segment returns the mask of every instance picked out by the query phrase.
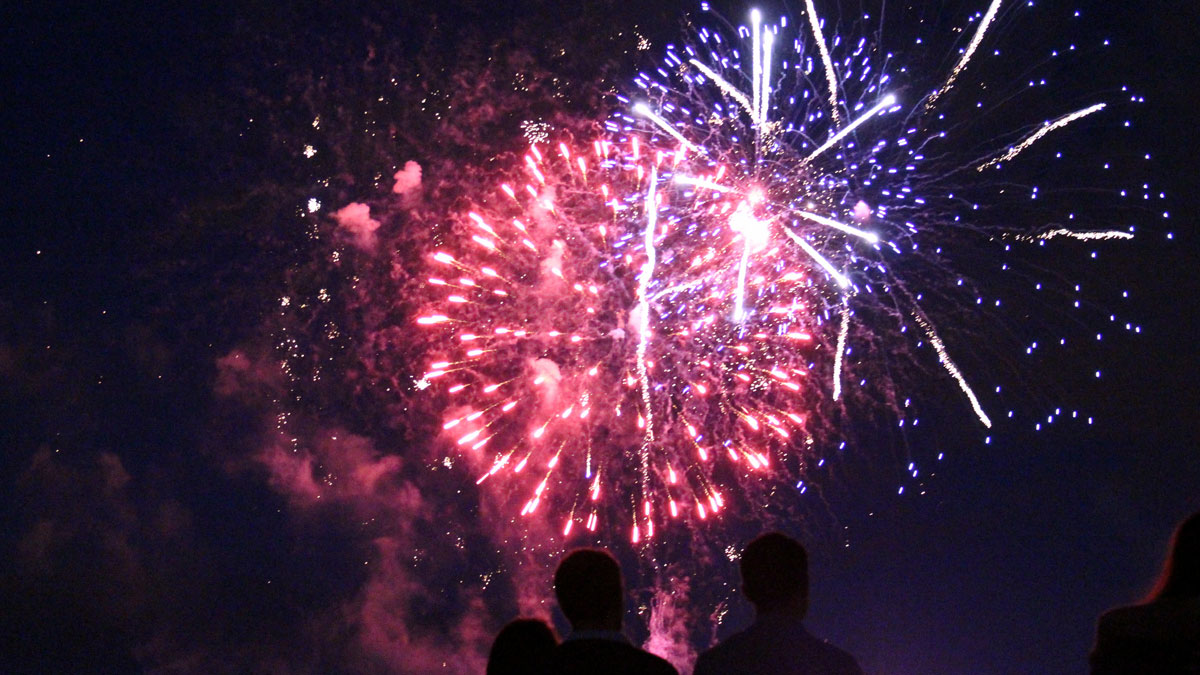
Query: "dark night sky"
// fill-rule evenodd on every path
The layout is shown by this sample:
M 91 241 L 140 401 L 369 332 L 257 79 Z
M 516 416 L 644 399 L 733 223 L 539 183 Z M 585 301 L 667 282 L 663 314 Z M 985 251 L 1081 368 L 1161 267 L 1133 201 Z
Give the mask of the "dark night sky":
M 366 577 L 359 566 L 368 546 L 330 512 L 320 519 L 296 511 L 238 456 L 250 440 L 239 428 L 254 413 L 233 411 L 215 397 L 218 359 L 257 336 L 267 300 L 276 298 L 296 242 L 252 236 L 225 222 L 198 228 L 182 215 L 267 174 L 268 141 L 240 142 L 227 131 L 265 42 L 292 56 L 338 31 L 364 31 L 358 15 L 389 21 L 401 54 L 452 49 L 427 19 L 437 3 L 408 3 L 382 12 L 368 3 L 346 3 L 340 10 L 287 11 L 259 1 L 231 6 L 183 2 L 162 10 L 122 2 L 80 11 L 72 2 L 11 9 L 0 41 L 5 83 L 0 280 L 0 550 L 0 670 L 7 672 L 136 672 L 152 662 L 173 673 L 209 669 L 219 653 L 239 672 L 297 669 L 295 653 L 311 653 L 306 671 L 378 670 L 338 656 L 351 639 L 327 617 L 328 600 L 353 597 Z M 1129 83 L 1146 96 L 1137 141 L 1153 155 L 1154 182 L 1168 193 L 1173 241 L 1160 228 L 1122 249 L 1104 249 L 1112 264 L 1102 275 L 1135 294 L 1124 314 L 1145 327 L 1141 336 L 1120 338 L 1101 356 L 1105 377 L 1076 399 L 1099 420 L 1094 427 L 1060 426 L 1038 434 L 1002 429 L 987 447 L 970 438 L 951 452 L 923 498 L 879 498 L 871 518 L 849 505 L 838 515 L 845 532 L 815 534 L 813 630 L 854 652 L 872 673 L 1083 672 L 1096 616 L 1108 607 L 1136 600 L 1151 584 L 1173 525 L 1200 506 L 1200 362 L 1195 345 L 1200 327 L 1195 153 L 1200 144 L 1193 113 L 1200 101 L 1199 9 L 1179 3 L 1078 3 L 1117 52 L 1103 76 Z M 507 11 L 457 2 L 447 11 L 486 41 L 543 25 L 522 15 L 554 5 L 531 0 Z M 612 12 L 610 2 L 587 2 L 580 11 L 585 20 L 637 23 L 651 36 L 676 36 L 683 5 Z M 315 637 L 329 640 L 328 649 L 305 643 Z

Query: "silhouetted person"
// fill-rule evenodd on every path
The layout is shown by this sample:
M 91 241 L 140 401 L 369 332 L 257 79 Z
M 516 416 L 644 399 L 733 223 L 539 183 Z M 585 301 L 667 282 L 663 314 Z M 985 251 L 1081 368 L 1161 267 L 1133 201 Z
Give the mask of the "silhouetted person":
M 1184 521 L 1175 532 L 1167 559 L 1156 587 L 1142 604 L 1110 610 L 1099 618 L 1095 646 L 1090 656 L 1092 674 L 1099 675 L 1121 673 L 1200 674 L 1200 511 Z
M 566 556 L 560 563 L 554 575 L 554 590 L 560 608 L 572 627 L 572 631 L 556 649 L 551 661 L 551 673 L 569 673 L 573 675 L 614 674 L 678 675 L 676 669 L 666 660 L 635 647 L 621 632 L 624 609 L 624 591 L 619 565 L 609 553 L 601 550 L 579 549 Z
M 518 618 L 505 625 L 496 636 L 488 656 L 486 675 L 541 675 L 546 672 L 550 659 L 558 642 L 557 638 L 552 629 L 542 620 L 531 618 Z
M 732 636 L 700 656 L 696 664 L 695 675 L 734 674 L 861 675 L 862 671 L 851 655 L 811 635 L 802 624 L 808 608 L 809 584 L 807 552 L 800 543 L 780 533 L 763 534 L 748 544 L 743 552 L 740 564 L 743 592 L 755 607 L 756 619 L 749 628 Z

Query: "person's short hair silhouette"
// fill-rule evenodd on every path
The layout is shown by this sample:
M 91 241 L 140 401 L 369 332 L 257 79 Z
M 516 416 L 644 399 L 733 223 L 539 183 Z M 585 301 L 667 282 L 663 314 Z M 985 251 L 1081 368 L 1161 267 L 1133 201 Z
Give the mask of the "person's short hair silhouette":
M 581 549 L 573 552 L 561 561 L 554 575 L 554 589 L 561 611 L 575 629 L 620 629 L 623 611 L 623 585 L 619 566 L 616 560 L 605 551 L 592 549 Z
M 544 621 L 534 618 L 518 618 L 505 625 L 496 636 L 489 653 L 485 675 L 536 675 L 545 672 L 558 641 L 553 631 Z
M 624 609 L 624 590 L 619 564 L 608 552 L 597 549 L 578 549 L 567 555 L 560 563 L 554 575 L 554 590 L 560 609 L 573 629 L 556 649 L 551 662 L 550 672 L 583 675 L 615 673 L 666 675 L 678 674 L 668 661 L 633 646 L 621 632 Z
M 774 532 L 760 536 L 747 545 L 741 556 L 740 565 L 743 592 L 759 611 L 770 611 L 795 602 L 802 602 L 806 612 L 809 592 L 808 561 L 807 552 L 800 543 L 778 532 Z
M 748 544 L 742 552 L 740 564 L 743 592 L 755 608 L 756 620 L 748 629 L 734 635 L 700 656 L 696 664 L 695 675 L 707 675 L 724 673 L 763 674 L 861 675 L 861 670 L 851 655 L 809 634 L 802 624 L 808 609 L 809 590 L 808 553 L 799 542 L 779 532 L 772 532 L 760 536 Z
M 1162 572 L 1154 588 L 1142 604 L 1112 609 L 1100 617 L 1097 626 L 1096 642 L 1089 658 L 1092 674 L 1099 675 L 1122 673 L 1191 674 L 1200 673 L 1200 511 L 1181 523 L 1174 533 Z

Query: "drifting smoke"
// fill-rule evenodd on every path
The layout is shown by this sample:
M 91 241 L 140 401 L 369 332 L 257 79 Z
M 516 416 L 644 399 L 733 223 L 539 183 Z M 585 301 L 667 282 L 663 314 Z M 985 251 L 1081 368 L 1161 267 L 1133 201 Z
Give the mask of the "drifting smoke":
M 370 208 L 367 204 L 359 203 L 351 203 L 335 212 L 333 217 L 341 230 L 349 235 L 352 241 L 358 248 L 368 251 L 375 249 L 377 245 L 376 231 L 381 227 L 381 222 L 370 217 Z
M 394 175 L 395 183 L 392 190 L 394 194 L 405 195 L 419 188 L 421 184 L 422 170 L 420 165 L 414 161 L 407 161 L 403 169 L 399 171 Z

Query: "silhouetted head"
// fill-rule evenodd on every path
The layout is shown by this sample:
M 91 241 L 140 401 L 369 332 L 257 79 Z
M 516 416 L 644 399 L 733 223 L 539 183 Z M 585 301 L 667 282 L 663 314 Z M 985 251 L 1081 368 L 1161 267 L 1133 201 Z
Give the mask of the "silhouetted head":
M 773 532 L 760 536 L 748 544 L 742 554 L 740 566 L 743 583 L 743 591 L 759 613 L 787 610 L 803 616 L 807 609 L 809 586 L 807 552 L 799 542 L 779 532 Z
M 1185 520 L 1175 531 L 1168 556 L 1161 576 L 1154 590 L 1150 595 L 1150 601 L 1168 598 L 1200 598 L 1200 511 Z
M 486 675 L 520 675 L 541 672 L 547 667 L 553 651 L 557 644 L 557 638 L 551 628 L 541 619 L 520 618 L 507 623 L 497 635 L 489 653 L 486 671 Z
M 554 575 L 554 590 L 560 608 L 575 630 L 620 630 L 623 611 L 623 588 L 619 564 L 607 551 L 592 549 L 580 549 L 572 552 L 561 561 Z

